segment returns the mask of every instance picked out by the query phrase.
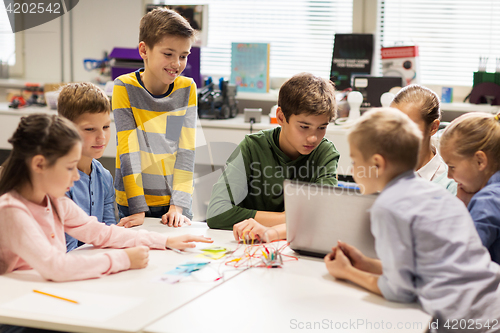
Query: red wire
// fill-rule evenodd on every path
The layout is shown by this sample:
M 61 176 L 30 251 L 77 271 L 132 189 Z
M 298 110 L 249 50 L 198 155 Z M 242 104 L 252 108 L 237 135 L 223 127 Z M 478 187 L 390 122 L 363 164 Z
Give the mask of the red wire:
M 254 244 L 250 243 L 252 244 L 245 245 L 243 256 L 238 258 L 234 258 L 231 260 L 225 262 L 225 266 L 231 266 L 235 268 L 239 268 L 244 267 L 248 268 L 253 267 L 265 267 L 270 268 L 275 266 L 263 264 L 262 262 L 264 262 L 263 257 L 265 257 L 262 253 L 264 251 L 269 254 L 272 252 L 279 253 L 282 257 L 282 261 L 286 262 L 294 260 L 297 262 L 298 258 L 294 256 L 288 255 L 282 253 L 285 248 L 290 244 L 286 243 L 281 246 L 277 249 L 273 247 L 270 253 L 269 244 Z M 237 248 L 233 251 L 236 252 L 240 247 L 240 243 Z M 258 261 L 258 263 L 253 263 L 254 259 Z M 280 240 L 277 240 L 270 243 L 278 242 Z M 283 260 L 284 256 L 286 260 Z M 230 259 L 231 257 L 227 258 Z

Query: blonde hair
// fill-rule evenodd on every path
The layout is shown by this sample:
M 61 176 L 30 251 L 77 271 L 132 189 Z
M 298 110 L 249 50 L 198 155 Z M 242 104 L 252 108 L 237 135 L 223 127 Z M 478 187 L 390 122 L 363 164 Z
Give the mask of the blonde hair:
M 64 86 L 61 91 L 58 98 L 58 114 L 72 121 L 74 121 L 80 116 L 85 113 L 110 113 L 110 103 L 109 99 L 103 90 L 94 84 L 87 82 L 80 83 L 72 83 Z
M 412 104 L 420 110 L 421 116 L 425 123 L 427 129 L 436 119 L 441 120 L 440 100 L 436 93 L 429 89 L 423 86 L 414 84 L 402 88 L 397 94 L 390 106 L 396 107 L 405 104 Z
M 335 89 L 334 84 L 330 81 L 309 73 L 299 73 L 286 81 L 281 87 L 279 92 L 278 103 L 288 123 L 291 114 L 298 115 L 302 114 L 315 115 L 327 115 L 330 121 L 336 118 L 337 114 L 337 106 L 335 96 Z
M 149 48 L 153 48 L 164 36 L 174 36 L 188 39 L 192 42 L 196 39 L 196 31 L 191 26 L 187 20 L 178 13 L 172 10 L 164 8 L 156 8 L 143 16 L 140 22 L 139 42 L 144 42 Z
M 394 108 L 377 108 L 364 113 L 353 126 L 348 133 L 348 141 L 356 145 L 365 160 L 375 154 L 379 154 L 387 160 L 395 165 L 400 167 L 402 171 L 411 170 L 415 168 L 417 164 L 419 150 L 422 138 L 422 133 L 416 124 L 405 114 Z
M 440 139 L 440 146 L 444 147 L 448 145 L 453 141 L 454 145 L 454 152 L 463 157 L 472 157 L 477 151 L 483 151 L 487 156 L 489 161 L 492 161 L 493 169 L 500 170 L 500 112 L 496 116 L 486 113 L 474 112 L 465 114 L 455 119 L 450 125 L 446 127 Z

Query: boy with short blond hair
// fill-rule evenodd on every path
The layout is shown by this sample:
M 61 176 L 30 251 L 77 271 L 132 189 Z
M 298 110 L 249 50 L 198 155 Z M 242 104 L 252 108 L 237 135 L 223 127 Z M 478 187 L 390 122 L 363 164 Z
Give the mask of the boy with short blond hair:
M 111 109 L 109 99 L 104 91 L 97 86 L 89 82 L 83 82 L 77 83 L 68 84 L 62 87 L 58 97 L 57 109 L 58 114 L 74 122 L 77 118 L 86 113 L 94 114 L 103 113 L 110 115 Z
M 284 210 L 283 179 L 292 179 L 329 185 L 337 185 L 337 168 L 339 155 L 333 143 L 324 138 L 329 122 L 336 117 L 335 89 L 332 82 L 308 73 L 300 73 L 286 81 L 280 89 L 278 102 L 277 117 L 279 127 L 246 136 L 228 160 L 224 173 L 214 185 L 207 215 L 207 223 L 211 228 L 232 229 L 235 224 L 243 222 L 235 227 L 236 238 L 240 228 L 252 230 L 257 226 L 279 228 L 272 234 L 279 238 L 283 238 L 285 218 Z
M 103 90 L 91 83 L 74 83 L 64 86 L 59 95 L 58 102 L 58 114 L 72 121 L 76 126 L 82 138 L 82 153 L 81 158 L 77 165 L 80 177 L 66 194 L 81 207 L 88 215 L 97 217 L 98 221 L 102 222 L 108 225 L 116 224 L 114 201 L 113 179 L 110 173 L 97 159 L 103 155 L 110 138 L 110 102 Z M 66 234 L 67 251 L 70 251 L 82 244 L 76 239 Z
M 118 225 L 128 227 L 142 224 L 145 217 L 162 217 L 162 222 L 175 227 L 190 223 L 193 183 L 197 105 L 196 85 L 192 79 L 180 76 L 187 64 L 187 60 L 195 35 L 195 31 L 184 18 L 177 13 L 167 9 L 155 9 L 141 18 L 139 40 L 139 52 L 144 61 L 144 67 L 135 72 L 118 77 L 115 81 L 112 100 L 112 105 L 117 131 L 117 149 L 115 185 L 119 215 L 121 219 Z
M 419 302 L 424 310 L 434 317 L 433 324 L 441 332 L 454 325 L 454 321 L 474 322 L 474 332 L 493 332 L 483 324 L 499 319 L 498 312 L 500 300 L 495 294 L 500 282 L 500 267 L 492 261 L 487 250 L 482 245 L 469 213 L 461 201 L 440 186 L 416 176 L 414 171 L 417 161 L 422 134 L 417 125 L 405 114 L 396 109 L 384 108 L 366 112 L 353 126 L 348 136 L 354 179 L 359 185 L 363 194 L 381 192 L 370 210 L 372 232 L 374 236 L 378 259 L 368 258 L 353 246 L 340 241 L 324 259 L 328 270 L 333 277 L 349 280 L 389 300 L 400 302 Z

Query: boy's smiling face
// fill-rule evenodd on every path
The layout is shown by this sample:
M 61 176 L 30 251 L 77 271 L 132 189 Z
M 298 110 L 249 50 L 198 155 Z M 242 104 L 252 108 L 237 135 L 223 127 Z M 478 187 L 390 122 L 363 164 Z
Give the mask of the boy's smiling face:
M 139 42 L 139 51 L 141 56 L 144 60 L 145 68 L 142 79 L 148 91 L 155 95 L 160 95 L 165 93 L 168 89 L 169 85 L 173 83 L 176 78 L 180 75 L 186 67 L 187 63 L 187 58 L 190 53 L 191 43 L 191 39 L 175 36 L 165 36 L 155 45 L 151 48 L 147 46 L 144 42 Z
M 304 114 L 294 115 L 292 114 L 287 122 L 281 108 L 278 107 L 277 112 L 277 119 L 282 128 L 280 134 L 279 140 L 280 148 L 285 154 L 293 160 L 297 158 L 301 155 L 308 155 L 317 147 L 325 136 L 327 127 L 330 119 L 328 115 L 312 115 Z

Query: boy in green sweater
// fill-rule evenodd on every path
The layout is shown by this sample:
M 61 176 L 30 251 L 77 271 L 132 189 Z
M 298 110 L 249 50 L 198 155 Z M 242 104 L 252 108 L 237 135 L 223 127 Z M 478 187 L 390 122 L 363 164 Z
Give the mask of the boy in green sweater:
M 302 73 L 294 76 L 284 83 L 279 92 L 277 118 L 280 127 L 247 135 L 228 159 L 225 170 L 213 188 L 207 214 L 207 222 L 210 228 L 233 229 L 236 240 L 246 235 L 266 241 L 284 238 L 286 234 L 283 188 L 283 180 L 291 179 L 327 185 L 337 185 L 337 169 L 339 154 L 333 143 L 324 138 L 329 122 L 336 117 L 335 89 L 331 81 L 306 73 Z

